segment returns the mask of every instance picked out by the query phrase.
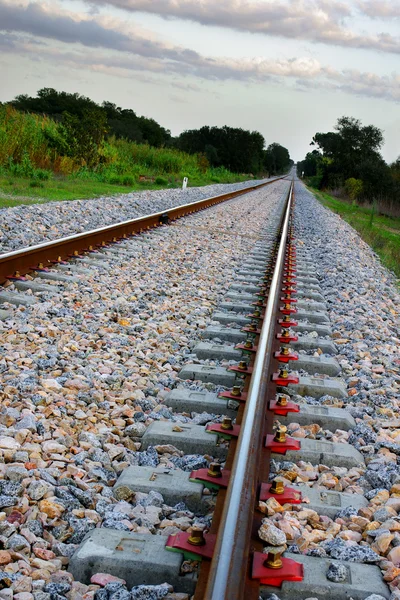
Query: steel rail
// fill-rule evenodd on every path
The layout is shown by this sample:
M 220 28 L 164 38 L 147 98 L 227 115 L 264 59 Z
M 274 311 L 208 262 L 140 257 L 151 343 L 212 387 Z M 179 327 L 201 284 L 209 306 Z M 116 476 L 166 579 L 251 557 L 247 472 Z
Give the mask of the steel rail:
M 35 266 L 41 263 L 46 267 L 52 262 L 57 261 L 59 257 L 63 260 L 67 259 L 75 253 L 88 251 L 90 246 L 95 248 L 103 243 L 112 243 L 115 239 L 133 235 L 142 231 L 196 212 L 261 188 L 284 178 L 278 177 L 268 181 L 252 186 L 176 207 L 167 209 L 159 212 L 80 233 L 9 252 L 0 255 L 0 284 L 4 283 L 17 271 L 22 275 L 34 270 Z
M 249 568 L 250 542 L 256 503 L 258 460 L 263 436 L 267 403 L 268 369 L 271 358 L 274 335 L 274 316 L 279 297 L 278 293 L 283 267 L 293 189 L 293 180 L 288 193 L 288 200 L 282 228 L 280 243 L 261 332 L 244 414 L 227 492 L 205 593 L 204 600 L 245 600 L 245 573 Z

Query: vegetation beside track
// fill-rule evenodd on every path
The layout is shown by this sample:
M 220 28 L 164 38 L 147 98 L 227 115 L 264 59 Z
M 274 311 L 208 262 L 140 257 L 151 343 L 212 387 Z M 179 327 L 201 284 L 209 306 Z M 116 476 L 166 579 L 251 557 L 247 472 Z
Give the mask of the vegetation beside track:
M 338 119 L 333 131 L 315 134 L 311 142 L 315 149 L 307 154 L 304 160 L 297 163 L 297 175 L 304 178 L 306 183 L 320 190 L 331 191 L 335 197 L 348 199 L 362 207 L 370 204 L 381 214 L 396 218 L 400 216 L 400 157 L 390 165 L 385 162 L 380 151 L 384 141 L 383 131 L 373 125 L 364 126 L 359 119 L 344 116 Z
M 366 243 L 368 243 L 381 259 L 383 264 L 390 269 L 400 278 L 400 217 L 390 217 L 378 214 L 374 208 L 367 208 L 332 196 L 315 188 L 309 187 L 310 190 L 321 203 L 328 208 L 339 215 L 355 229 Z
M 120 108 L 109 102 L 98 104 L 86 97 L 44 87 L 34 98 L 23 94 L 7 104 L 0 103 L 0 207 L 30 202 L 90 198 L 146 189 L 155 189 L 181 187 L 184 176 L 188 178 L 190 187 L 218 183 L 232 183 L 286 172 L 291 163 L 289 152 L 279 144 L 273 143 L 266 148 L 264 137 L 259 133 L 231 127 L 210 127 L 184 132 L 176 138 L 153 119 L 137 116 L 133 110 Z
M 213 168 L 200 155 L 190 155 L 172 148 L 158 148 L 113 137 L 101 140 L 96 149 L 92 147 L 93 139 L 78 128 L 65 131 L 62 125 L 46 117 L 19 112 L 11 106 L 0 106 L 0 208 L 31 202 L 44 202 L 52 200 L 69 200 L 117 194 L 146 189 L 156 189 L 181 187 L 183 177 L 189 177 L 189 186 L 198 186 L 216 183 L 232 183 L 249 179 L 249 175 L 232 173 L 223 167 Z M 73 144 L 77 144 L 82 135 L 80 150 L 86 148 L 87 156 L 91 155 L 91 163 L 74 154 Z

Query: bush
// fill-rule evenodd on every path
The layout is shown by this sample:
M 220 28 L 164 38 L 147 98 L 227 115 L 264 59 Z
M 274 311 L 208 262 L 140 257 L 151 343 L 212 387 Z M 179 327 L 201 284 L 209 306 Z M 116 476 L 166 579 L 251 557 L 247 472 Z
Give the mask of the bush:
M 119 176 L 110 176 L 110 177 L 106 179 L 106 182 L 113 185 L 123 185 L 123 179 Z
M 129 187 L 135 186 L 134 185 L 135 181 L 133 177 L 131 176 L 124 176 L 122 179 L 122 185 Z
M 316 176 L 309 177 L 307 180 L 308 185 L 317 189 L 320 189 L 320 187 L 322 180 L 322 175 L 314 175 Z
M 173 148 L 158 148 L 110 136 L 105 139 L 104 134 L 105 125 L 101 115 L 97 110 L 84 111 L 82 118 L 64 113 L 62 120 L 55 121 L 47 117 L 20 112 L 9 105 L 0 104 L 0 169 L 8 175 L 27 178 L 36 181 L 45 181 L 56 175 L 76 178 L 86 181 L 132 187 L 138 184 L 146 188 L 154 182 L 161 187 L 181 187 L 183 177 L 188 177 L 191 185 L 202 185 L 205 180 L 221 183 L 236 182 L 239 178 L 224 167 L 210 167 L 207 158 L 204 154 L 189 154 Z M 144 176 L 145 180 L 140 180 L 140 176 Z
M 352 178 L 348 178 L 345 182 L 345 189 L 346 193 L 350 199 L 354 201 L 358 199 L 361 195 L 363 191 L 363 183 L 361 179 Z

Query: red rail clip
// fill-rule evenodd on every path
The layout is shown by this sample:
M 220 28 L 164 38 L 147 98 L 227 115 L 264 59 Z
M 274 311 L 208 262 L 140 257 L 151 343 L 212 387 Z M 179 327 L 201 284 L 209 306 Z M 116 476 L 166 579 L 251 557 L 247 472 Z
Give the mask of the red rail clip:
M 16 274 L 12 275 L 6 276 L 6 279 L 12 281 L 26 281 L 27 279 L 27 278 L 22 276 L 18 274 Z
M 261 486 L 259 498 L 260 501 L 265 501 L 272 497 L 276 499 L 281 505 L 288 503 L 293 504 L 300 504 L 302 501 L 302 496 L 301 492 L 293 488 L 288 487 L 284 487 L 284 492 L 280 494 L 272 493 L 270 491 L 272 483 L 262 483 Z
M 216 477 L 209 474 L 209 468 L 204 468 L 191 472 L 189 479 L 191 481 L 204 483 L 206 487 L 210 489 L 217 490 L 220 488 L 226 488 L 228 487 L 230 475 L 231 471 L 226 469 L 221 470 L 221 477 Z
M 304 576 L 304 572 L 303 565 L 291 559 L 285 558 L 280 559 L 282 564 L 281 568 L 270 568 L 266 566 L 267 559 L 267 555 L 256 551 L 253 556 L 252 574 L 252 578 L 259 580 L 261 584 L 276 587 L 280 587 L 284 581 L 298 582 L 303 580 Z
M 294 342 L 298 341 L 298 337 L 296 334 L 288 332 L 290 333 L 287 335 L 280 333 L 276 334 L 276 338 L 282 343 L 287 343 Z M 285 323 L 285 325 L 288 325 L 288 323 Z
M 270 400 L 268 408 L 277 415 L 285 416 L 289 413 L 293 412 L 296 413 L 300 413 L 300 406 L 293 402 L 289 401 L 283 406 L 278 404 L 277 400 Z
M 266 302 L 263 302 L 260 300 L 256 302 L 252 302 L 251 305 L 257 307 L 261 308 L 265 308 L 267 304 Z
M 295 283 L 296 277 L 295 275 L 289 275 L 291 276 L 287 276 L 283 281 L 283 284 L 289 284 L 291 285 Z
M 293 314 L 298 312 L 297 309 L 291 306 L 290 303 L 286 302 L 285 303 L 283 306 L 280 306 L 279 311 L 283 314 L 287 315 L 289 314 Z
M 245 332 L 252 333 L 256 335 L 258 335 L 261 333 L 261 329 L 257 328 L 258 329 L 253 329 L 249 326 L 247 326 L 240 329 L 242 330 L 240 331 Z
M 291 373 L 286 371 L 287 375 L 285 375 L 281 372 L 275 373 L 272 376 L 272 381 L 278 385 L 281 386 L 286 386 L 292 384 L 298 384 L 299 382 L 299 377 Z
M 240 425 L 232 424 L 230 428 L 224 427 L 224 423 L 211 423 L 206 425 L 206 432 L 216 433 L 225 439 L 229 439 L 233 437 L 238 437 L 240 432 Z
M 264 320 L 264 316 L 262 315 L 258 315 L 254 313 L 245 314 L 246 318 L 250 318 L 255 320 L 262 321 Z
M 274 353 L 274 356 L 278 361 L 283 363 L 287 363 L 290 361 L 297 361 L 299 358 L 298 354 L 292 351 L 289 351 L 289 353 L 284 353 L 283 354 L 281 350 Z
M 241 368 L 240 365 L 236 365 L 228 367 L 228 370 L 231 371 L 238 373 L 240 373 L 246 376 L 247 376 L 251 375 L 253 371 L 253 367 L 246 366 L 245 368 Z
M 204 539 L 205 543 L 197 545 L 189 542 L 188 540 L 192 537 L 192 534 L 184 532 L 180 532 L 169 536 L 165 548 L 171 551 L 180 552 L 184 554 L 185 559 L 190 560 L 198 560 L 203 558 L 212 559 L 216 541 L 216 534 L 204 534 Z
M 258 349 L 258 347 L 257 345 L 253 345 L 250 347 L 243 343 L 244 344 L 239 344 L 235 346 L 235 349 L 241 350 L 244 352 L 252 353 L 256 353 Z
M 240 393 L 237 393 L 232 391 L 225 391 L 218 394 L 218 398 L 223 398 L 230 399 L 242 402 L 245 402 L 247 399 L 247 392 L 240 391 Z
M 298 326 L 298 322 L 291 319 L 288 321 L 287 321 L 283 319 L 279 319 L 278 322 L 281 325 L 285 327 L 294 327 Z M 279 333 L 278 335 L 280 335 Z
M 296 451 L 300 450 L 301 446 L 300 441 L 290 437 L 291 436 L 286 436 L 284 442 L 279 442 L 275 440 L 275 436 L 272 434 L 268 434 L 266 437 L 265 447 L 270 449 L 273 452 L 284 455 L 287 451 L 291 450 Z

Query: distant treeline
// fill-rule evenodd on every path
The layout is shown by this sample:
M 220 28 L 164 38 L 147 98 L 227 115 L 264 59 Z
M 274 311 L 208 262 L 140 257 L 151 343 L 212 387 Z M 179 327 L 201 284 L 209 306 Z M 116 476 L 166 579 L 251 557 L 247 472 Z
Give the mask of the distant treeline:
M 312 140 L 311 145 L 316 147 L 313 151 L 308 153 L 303 161 L 297 163 L 297 169 L 298 175 L 309 179 L 310 183 L 320 189 L 328 189 L 339 195 L 345 195 L 353 201 L 366 202 L 376 204 L 382 212 L 397 215 L 400 207 L 400 156 L 396 161 L 389 165 L 385 162 L 380 152 L 384 140 L 382 130 L 372 125 L 363 126 L 360 120 L 345 116 L 338 119 L 333 131 L 325 133 L 316 133 Z
M 137 115 L 132 109 L 124 109 L 106 101 L 100 105 L 88 98 L 75 93 L 59 92 L 51 88 L 44 88 L 39 90 L 36 97 L 25 95 L 18 96 L 8 104 L 22 112 L 49 117 L 59 124 L 56 137 L 47 141 L 60 154 L 73 157 L 84 162 L 87 167 L 94 167 L 101 159 L 100 147 L 104 139 L 120 139 L 159 148 L 173 148 L 189 154 L 197 155 L 199 160 L 206 167 L 221 167 L 236 173 L 276 175 L 285 172 L 292 163 L 288 150 L 279 144 L 273 142 L 265 149 L 266 144 L 263 136 L 258 132 L 229 127 L 203 127 L 197 130 L 186 131 L 174 139 L 170 132 L 153 119 Z

